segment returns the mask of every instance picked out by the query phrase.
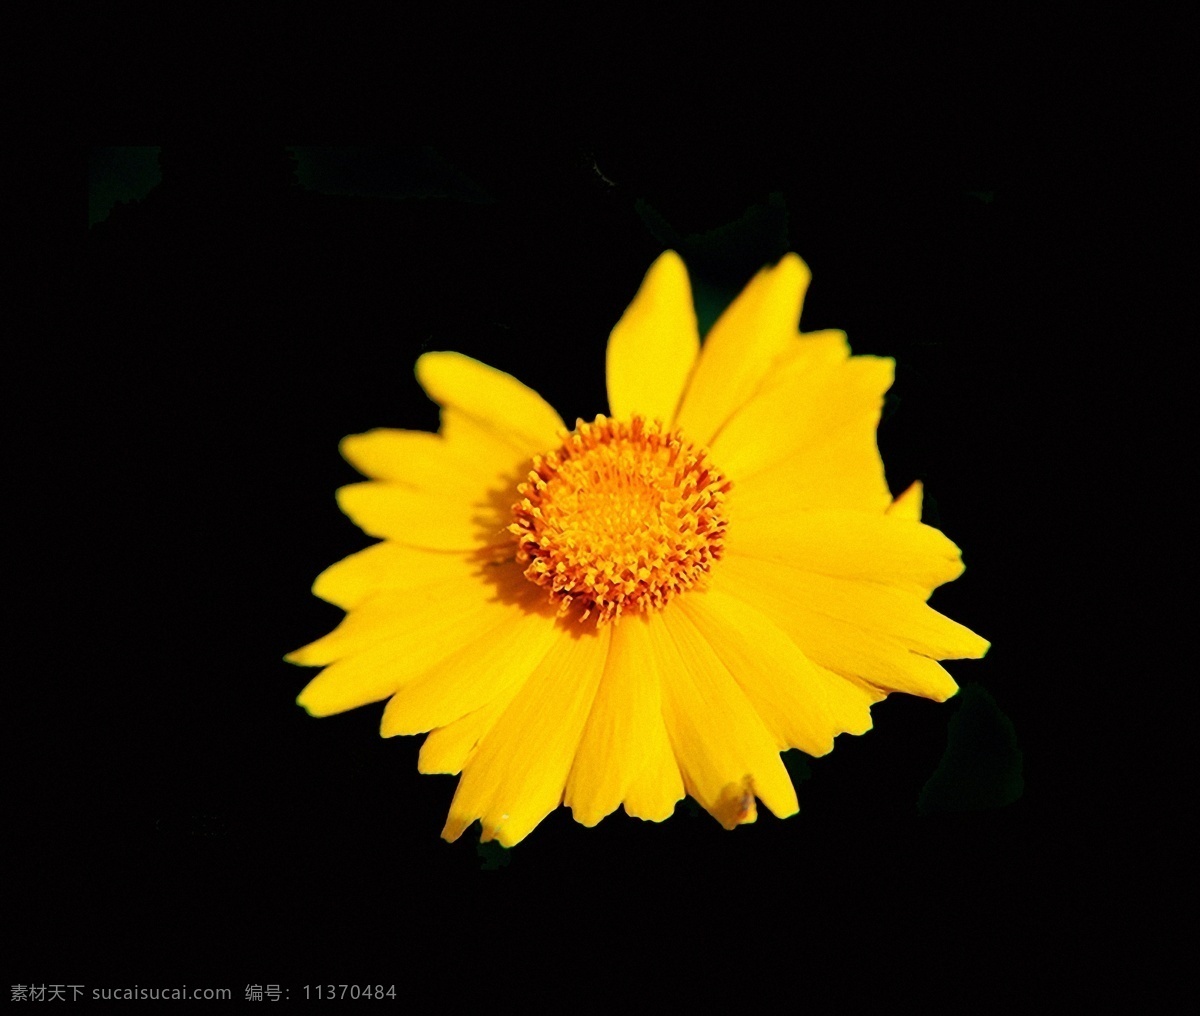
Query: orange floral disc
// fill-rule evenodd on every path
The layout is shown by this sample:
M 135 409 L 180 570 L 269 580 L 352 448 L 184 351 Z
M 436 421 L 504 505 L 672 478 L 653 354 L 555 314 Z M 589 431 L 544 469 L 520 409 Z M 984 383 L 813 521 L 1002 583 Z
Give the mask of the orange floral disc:
M 598 625 L 618 619 L 624 612 L 662 607 L 676 594 L 694 586 L 721 556 L 727 521 L 722 507 L 731 484 L 679 430 L 667 432 L 661 422 L 634 416 L 628 423 L 600 416 L 591 424 L 580 420 L 558 449 L 535 457 L 528 481 L 519 485 L 520 500 L 512 506 L 514 522 L 508 527 L 518 541 L 517 557 L 528 579 L 547 588 L 562 617 L 576 603 L 581 621 L 595 612 Z

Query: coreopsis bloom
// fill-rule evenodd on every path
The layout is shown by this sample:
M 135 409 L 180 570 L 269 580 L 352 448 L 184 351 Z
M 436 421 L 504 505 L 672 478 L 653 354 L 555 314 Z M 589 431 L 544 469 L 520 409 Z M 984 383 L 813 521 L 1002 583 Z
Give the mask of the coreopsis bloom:
M 829 752 L 835 735 L 869 730 L 871 705 L 894 690 L 944 701 L 957 687 L 938 659 L 983 656 L 987 642 L 926 605 L 933 588 L 962 574 L 960 551 L 943 533 L 920 522 L 921 485 L 891 498 L 875 437 L 884 392 L 894 380 L 892 359 L 851 355 L 843 332 L 797 333 L 810 272 L 794 254 L 756 275 L 700 342 L 687 273 L 678 255 L 668 251 L 658 259 L 608 341 L 607 376 L 610 414 L 568 429 L 544 399 L 513 377 L 452 351 L 427 353 L 416 362 L 417 379 L 442 410 L 439 433 L 381 429 L 343 439 L 343 455 L 370 480 L 340 489 L 339 506 L 377 543 L 328 568 L 314 583 L 315 594 L 348 611 L 336 630 L 287 657 L 297 664 L 324 667 L 298 697 L 310 714 L 321 717 L 385 699 L 382 735 L 428 733 L 418 758 L 421 772 L 461 774 L 442 836 L 453 841 L 478 818 L 485 838 L 513 846 L 561 803 L 589 827 L 617 809 L 654 822 L 667 818 L 686 791 L 727 828 L 756 819 L 756 799 L 782 818 L 799 809 L 780 751 Z

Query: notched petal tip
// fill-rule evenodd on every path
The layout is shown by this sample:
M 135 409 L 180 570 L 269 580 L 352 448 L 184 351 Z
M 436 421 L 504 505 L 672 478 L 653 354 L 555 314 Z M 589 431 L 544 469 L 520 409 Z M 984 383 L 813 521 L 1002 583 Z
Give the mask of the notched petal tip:
M 622 809 L 630 818 L 656 823 L 661 823 L 674 816 L 678 802 L 683 799 L 682 795 L 678 798 L 668 802 L 659 802 L 655 808 L 648 808 L 640 803 L 632 803 L 628 800 L 622 803 Z
M 573 820 L 586 828 L 593 828 L 619 808 L 619 802 L 613 805 L 609 810 L 605 811 L 595 806 L 593 802 L 582 803 L 564 801 L 564 805 L 570 809 Z
M 506 849 L 511 849 L 524 839 L 532 830 L 524 829 L 517 831 L 511 830 L 503 820 L 498 825 L 488 825 L 482 819 L 466 821 L 452 816 L 447 821 L 441 835 L 448 842 L 454 842 L 478 820 L 480 824 L 479 844 L 495 843 Z

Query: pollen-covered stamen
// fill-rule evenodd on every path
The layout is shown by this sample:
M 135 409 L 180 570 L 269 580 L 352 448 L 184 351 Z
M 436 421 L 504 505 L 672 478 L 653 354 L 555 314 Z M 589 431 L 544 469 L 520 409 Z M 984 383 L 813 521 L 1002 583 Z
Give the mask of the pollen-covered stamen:
M 722 503 L 732 484 L 706 460 L 706 451 L 695 447 L 677 431 L 667 433 L 661 423 L 634 416 L 628 423 L 599 416 L 591 424 L 580 420 L 558 449 L 535 457 L 527 482 L 520 484 L 510 529 L 518 541 L 517 560 L 526 565 L 525 577 L 547 588 L 564 615 L 577 603 L 581 620 L 595 613 L 600 624 L 619 617 L 623 612 L 661 607 L 674 595 L 694 586 L 722 554 L 726 524 Z

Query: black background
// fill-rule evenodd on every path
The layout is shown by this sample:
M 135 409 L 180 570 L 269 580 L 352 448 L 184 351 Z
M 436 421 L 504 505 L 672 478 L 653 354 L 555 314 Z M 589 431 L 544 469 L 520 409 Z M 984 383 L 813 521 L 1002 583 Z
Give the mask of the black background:
M 724 965 L 691 972 L 697 984 L 753 981 L 749 944 L 765 937 L 806 978 L 813 952 L 918 957 L 916 983 L 964 971 L 1002 994 L 1024 977 L 1056 977 L 1099 918 L 1140 908 L 1112 836 L 1080 837 L 1130 792 L 1128 773 L 1083 763 L 1109 733 L 1093 716 L 1120 681 L 1094 650 L 1101 629 L 1113 654 L 1121 635 L 1088 549 L 1122 469 L 1125 428 L 1111 416 L 1114 365 L 1127 391 L 1140 383 L 1116 303 L 1133 264 L 1174 216 L 1172 194 L 1143 179 L 1143 157 L 1178 157 L 1176 64 L 1167 40 L 1110 16 L 1052 32 L 1037 24 L 872 22 L 869 30 L 757 25 L 730 51 L 721 25 L 661 31 L 639 21 L 618 48 L 534 64 L 486 38 L 446 42 L 432 84 L 410 65 L 418 44 L 385 16 L 377 26 L 398 48 L 388 56 L 366 43 L 372 26 L 342 24 L 289 65 L 288 86 L 248 87 L 211 65 L 208 86 L 168 103 L 146 81 L 174 80 L 168 44 L 94 104 L 99 142 L 161 145 L 161 183 L 80 236 L 81 329 L 52 343 L 52 396 L 38 426 L 44 517 L 56 532 L 29 627 L 41 665 L 20 679 L 48 692 L 17 720 L 20 947 L 10 954 L 11 982 L 246 984 L 409 981 L 492 958 L 518 996 L 537 981 L 547 938 L 581 959 L 620 953 L 619 971 L 682 975 L 665 954 L 733 943 Z M 614 815 L 589 831 L 560 808 L 512 852 L 479 848 L 477 826 L 451 846 L 438 839 L 455 780 L 416 774 L 420 738 L 379 739 L 379 706 L 317 721 L 292 704 L 310 674 L 280 657 L 332 628 L 341 613 L 308 593 L 318 571 L 369 542 L 337 511 L 332 491 L 357 477 L 336 451 L 339 437 L 378 426 L 434 429 L 437 415 L 411 372 L 422 350 L 457 349 L 520 377 L 571 420 L 604 411 L 604 342 L 652 260 L 669 245 L 685 254 L 710 305 L 729 298 L 759 266 L 795 249 L 814 272 L 802 328 L 845 328 L 855 352 L 895 356 L 899 368 L 879 438 L 893 490 L 924 480 L 929 520 L 962 546 L 968 571 L 931 603 L 994 642 L 987 658 L 948 665 L 968 693 L 943 705 L 897 696 L 874 708 L 875 730 L 808 764 L 799 817 L 727 831 L 686 803 L 661 826 Z M 945 755 L 950 719 L 970 705 L 952 779 L 922 815 L 917 802 Z M 295 143 L 326 145 L 313 157 L 326 174 L 301 186 Z M 149 113 L 139 135 L 107 116 L 121 101 Z M 261 30 L 234 48 L 237 67 L 253 66 Z M 1156 334 L 1157 302 L 1140 302 L 1141 335 Z M 97 23 L 95 50 L 102 55 L 122 29 Z M 335 52 L 346 38 L 372 55 L 359 63 Z

